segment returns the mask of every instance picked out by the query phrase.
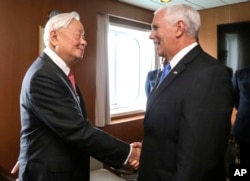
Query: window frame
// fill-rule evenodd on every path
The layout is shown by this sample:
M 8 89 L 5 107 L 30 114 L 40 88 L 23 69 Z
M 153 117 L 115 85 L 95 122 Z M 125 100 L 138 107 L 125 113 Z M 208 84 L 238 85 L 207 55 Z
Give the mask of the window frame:
M 145 107 L 144 110 L 142 107 L 134 106 L 126 107 L 122 108 L 118 108 L 119 111 L 116 111 L 116 109 L 112 109 L 110 105 L 110 111 L 111 123 L 114 122 L 124 120 L 129 120 L 127 119 L 133 120 L 144 115 L 145 111 Z M 124 19 L 116 17 L 110 16 L 109 21 L 109 25 L 113 26 L 117 26 L 122 28 L 126 28 L 134 30 L 147 31 L 147 29 L 150 34 L 151 29 L 151 25 L 149 24 L 136 21 L 132 21 L 127 19 Z M 151 67 L 152 69 L 155 68 L 155 64 L 154 67 Z

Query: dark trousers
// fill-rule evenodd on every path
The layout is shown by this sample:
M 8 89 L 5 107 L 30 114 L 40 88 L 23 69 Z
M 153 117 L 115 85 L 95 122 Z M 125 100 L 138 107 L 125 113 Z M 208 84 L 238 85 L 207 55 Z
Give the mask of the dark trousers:
M 240 161 L 241 165 L 246 167 L 249 168 L 250 168 L 250 143 L 239 142 L 241 143 L 239 143 L 240 151 Z

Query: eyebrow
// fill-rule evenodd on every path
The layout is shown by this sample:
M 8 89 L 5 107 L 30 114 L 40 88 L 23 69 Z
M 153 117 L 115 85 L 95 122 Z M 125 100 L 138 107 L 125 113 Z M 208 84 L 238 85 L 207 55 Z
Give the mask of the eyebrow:
M 151 29 L 156 29 L 160 26 L 158 26 L 154 24 L 152 24 L 151 27 Z

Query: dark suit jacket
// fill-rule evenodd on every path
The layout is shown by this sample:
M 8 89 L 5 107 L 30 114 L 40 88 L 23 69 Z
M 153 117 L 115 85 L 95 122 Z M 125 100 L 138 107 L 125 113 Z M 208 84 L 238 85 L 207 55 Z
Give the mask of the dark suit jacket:
M 250 144 L 250 67 L 242 69 L 236 71 L 233 77 L 233 82 L 235 94 L 235 106 L 238 111 L 236 117 L 235 123 L 233 129 L 233 135 L 234 135 L 237 142 L 243 142 L 249 144 Z
M 156 69 L 156 70 L 149 71 L 146 79 L 145 86 L 145 91 L 147 98 L 155 86 L 157 82 L 159 73 L 161 71 L 160 69 Z
M 90 155 L 103 162 L 116 168 L 122 166 L 128 156 L 130 148 L 129 144 L 123 142 L 116 139 L 92 126 L 90 122 L 87 118 L 83 99 L 80 92 L 78 92 L 80 98 L 79 102 L 68 78 L 62 70 L 44 53 L 31 65 L 23 80 L 20 100 L 21 112 L 21 147 L 19 159 L 20 160 L 19 179 L 21 181 L 78 181 L 89 180 L 89 157 Z
M 153 90 L 148 99 L 144 123 L 144 135 L 139 172 L 139 181 L 220 181 L 225 180 L 224 163 L 224 156 L 227 145 L 230 132 L 230 118 L 233 105 L 233 92 L 231 79 L 225 68 L 209 55 L 202 51 L 201 46 L 197 46 L 181 59 L 181 60 L 171 71 L 166 78 L 158 88 Z

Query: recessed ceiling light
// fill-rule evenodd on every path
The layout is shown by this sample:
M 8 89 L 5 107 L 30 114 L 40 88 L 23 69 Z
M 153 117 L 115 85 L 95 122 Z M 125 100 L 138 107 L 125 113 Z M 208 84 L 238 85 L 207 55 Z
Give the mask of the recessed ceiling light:
M 172 1 L 170 0 L 159 0 L 164 3 Z

